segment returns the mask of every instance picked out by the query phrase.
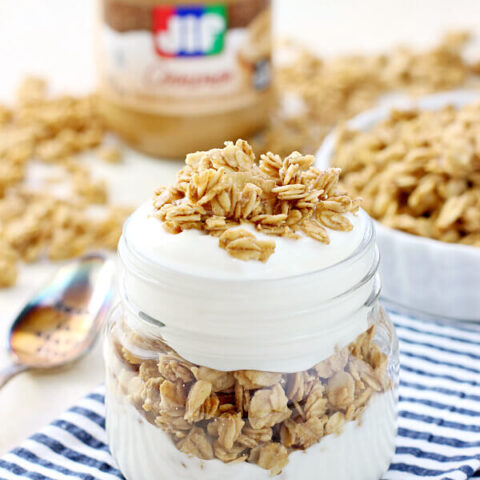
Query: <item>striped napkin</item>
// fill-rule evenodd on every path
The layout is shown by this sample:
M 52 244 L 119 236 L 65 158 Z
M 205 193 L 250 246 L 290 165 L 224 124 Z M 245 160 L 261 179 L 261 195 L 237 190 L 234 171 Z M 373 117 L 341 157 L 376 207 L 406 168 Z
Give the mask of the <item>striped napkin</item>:
M 423 321 L 391 312 L 400 339 L 401 367 L 399 415 L 396 454 L 384 480 L 442 479 L 457 480 L 480 477 L 480 450 L 480 340 L 480 325 L 463 323 L 447 324 Z M 0 459 L 0 480 L 37 480 L 111 480 L 123 478 L 109 452 L 106 440 L 104 410 L 104 387 L 100 387 L 51 424 Z

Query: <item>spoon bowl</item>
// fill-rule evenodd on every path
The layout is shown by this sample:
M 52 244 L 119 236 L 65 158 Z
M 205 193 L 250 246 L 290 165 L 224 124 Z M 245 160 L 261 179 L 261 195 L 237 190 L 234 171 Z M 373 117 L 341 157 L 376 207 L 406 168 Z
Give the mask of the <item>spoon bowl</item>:
M 8 336 L 8 348 L 13 364 L 0 373 L 0 388 L 14 375 L 26 369 L 50 369 L 70 364 L 89 351 L 92 347 L 113 299 L 114 262 L 100 253 L 91 253 L 71 262 L 62 267 L 48 283 L 24 307 L 12 324 Z

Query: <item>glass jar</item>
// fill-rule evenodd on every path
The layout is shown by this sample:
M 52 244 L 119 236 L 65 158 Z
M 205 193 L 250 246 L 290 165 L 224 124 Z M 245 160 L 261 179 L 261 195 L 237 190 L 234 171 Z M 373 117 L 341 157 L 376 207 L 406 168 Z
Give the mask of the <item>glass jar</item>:
M 127 221 L 119 246 L 120 270 L 119 280 L 120 302 L 111 314 L 105 340 L 107 431 L 111 451 L 127 480 L 155 480 L 159 478 L 194 480 L 262 480 L 275 476 L 283 480 L 317 480 L 320 471 L 323 478 L 339 480 L 378 480 L 387 469 L 394 452 L 398 372 L 398 344 L 393 326 L 379 302 L 378 254 L 371 220 L 361 211 L 366 226 L 360 245 L 346 258 L 321 270 L 287 277 L 255 280 L 215 278 L 190 274 L 168 267 L 136 250 L 130 234 L 132 220 Z
M 270 0 L 190 0 L 186 2 L 175 0 L 99 0 L 99 13 L 97 66 L 99 74 L 100 108 L 107 124 L 131 145 L 149 154 L 167 157 L 180 157 L 189 152 L 221 146 L 225 139 L 245 138 L 264 127 L 268 118 L 271 99 L 271 19 Z

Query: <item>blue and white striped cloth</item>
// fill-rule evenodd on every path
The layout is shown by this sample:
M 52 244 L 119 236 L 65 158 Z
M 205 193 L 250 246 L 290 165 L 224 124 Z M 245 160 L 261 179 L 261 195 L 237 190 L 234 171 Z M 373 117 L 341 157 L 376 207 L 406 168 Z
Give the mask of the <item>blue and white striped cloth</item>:
M 399 416 L 396 454 L 389 470 L 385 475 L 385 480 L 441 479 L 457 480 L 480 477 L 480 324 L 445 324 L 423 321 L 392 313 L 400 339 L 401 369 Z M 51 424 L 0 459 L 0 479 L 5 480 L 114 480 L 123 478 L 109 452 L 106 442 L 104 410 L 104 390 L 101 386 Z

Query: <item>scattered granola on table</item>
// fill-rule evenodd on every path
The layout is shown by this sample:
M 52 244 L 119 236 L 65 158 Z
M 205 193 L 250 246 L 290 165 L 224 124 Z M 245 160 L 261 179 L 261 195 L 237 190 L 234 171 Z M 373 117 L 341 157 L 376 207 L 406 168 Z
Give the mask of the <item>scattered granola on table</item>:
M 117 358 L 114 369 L 117 388 L 149 422 L 167 432 L 180 451 L 203 460 L 218 459 L 224 462 L 250 462 L 270 471 L 272 476 L 279 474 L 288 463 L 290 453 L 308 448 L 317 443 L 326 435 L 341 433 L 348 421 L 361 421 L 363 411 L 374 394 L 385 392 L 392 387 L 387 370 L 388 359 L 374 340 L 376 326 L 372 326 L 349 345 L 306 371 L 286 374 L 253 370 L 221 371 L 193 364 L 181 357 L 164 343 L 149 345 L 125 326 L 128 340 L 126 346 L 116 345 Z M 159 352 L 158 358 L 145 360 L 131 352 L 152 348 Z
M 458 109 L 450 105 L 437 111 L 392 111 L 389 117 L 367 132 L 350 131 L 344 128 L 339 134 L 333 164 L 342 168 L 341 180 L 347 191 L 363 197 L 363 206 L 370 215 L 390 227 L 410 233 L 443 241 L 480 246 L 480 103 L 475 103 Z
M 463 52 L 470 38 L 470 34 L 463 32 L 453 32 L 448 34 L 436 45 L 424 52 L 405 47 L 397 47 L 379 55 L 342 55 L 331 58 L 323 58 L 291 42 L 279 46 L 280 55 L 285 49 L 291 61 L 277 65 L 275 75 L 275 86 L 279 102 L 272 112 L 270 123 L 263 134 L 251 140 L 256 152 L 274 151 L 284 156 L 295 149 L 304 153 L 316 153 L 323 139 L 338 122 L 344 121 L 367 109 L 372 108 L 382 95 L 392 92 L 405 92 L 418 95 L 458 88 L 473 84 L 478 88 L 479 72 L 478 63 L 470 64 L 463 58 Z M 288 108 L 293 99 L 296 109 Z
M 315 157 L 294 152 L 284 158 L 270 152 L 261 155 L 258 165 L 252 147 L 245 141 L 238 139 L 236 143 L 226 142 L 224 148 L 189 154 L 186 158 L 186 166 L 178 173 L 176 185 L 159 188 L 155 193 L 153 203 L 156 215 L 164 224 L 164 228 L 173 235 L 188 229 L 199 229 L 210 235 L 219 237 L 219 247 L 225 249 L 229 255 L 242 260 L 257 260 L 266 262 L 275 249 L 275 240 L 260 240 L 252 233 L 239 226 L 253 226 L 259 232 L 274 236 L 297 238 L 300 232 L 323 243 L 329 243 L 328 228 L 333 230 L 350 231 L 353 227 L 346 214 L 357 212 L 360 203 L 338 189 L 339 169 L 319 170 L 313 166 Z
M 129 208 L 108 205 L 107 187 L 104 181 L 95 178 L 89 168 L 76 155 L 100 146 L 103 140 L 104 128 L 97 112 L 95 96 L 75 97 L 67 96 L 49 97 L 46 80 L 35 77 L 27 77 L 17 91 L 17 104 L 11 109 L 0 106 L 0 288 L 14 285 L 17 277 L 17 259 L 32 263 L 45 254 L 52 260 L 66 259 L 82 254 L 89 248 L 115 248 L 125 219 L 130 212 Z M 48 168 L 57 168 L 57 177 L 46 181 L 47 185 L 34 188 L 29 185 L 29 169 L 43 164 Z M 69 195 L 61 197 L 50 192 L 50 187 L 63 181 L 67 186 Z M 100 155 L 112 162 L 120 157 L 113 147 L 101 147 Z M 103 214 L 95 217 L 89 214 L 90 205 L 105 205 Z

